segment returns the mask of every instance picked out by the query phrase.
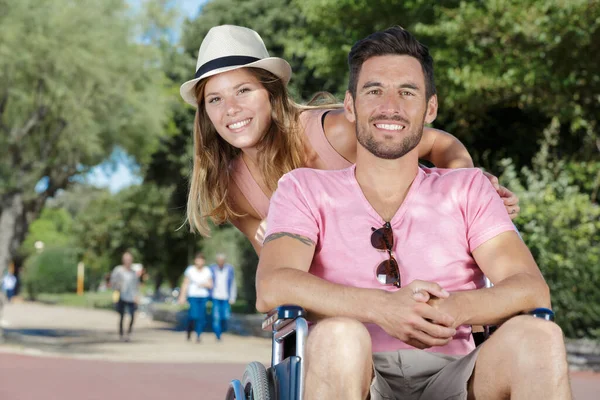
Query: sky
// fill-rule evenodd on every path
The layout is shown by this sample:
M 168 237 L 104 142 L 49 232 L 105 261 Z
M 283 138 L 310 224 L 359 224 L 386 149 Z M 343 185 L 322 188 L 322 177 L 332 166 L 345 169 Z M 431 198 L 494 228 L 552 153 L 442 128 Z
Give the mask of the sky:
M 136 184 L 142 183 L 142 178 L 138 175 L 124 162 L 118 162 L 115 168 L 109 168 L 107 163 L 100 164 L 99 166 L 93 168 L 86 178 L 90 184 L 100 187 L 108 187 L 111 192 L 115 193 L 124 188 Z M 205 4 L 209 0 L 172 0 L 173 3 L 180 11 L 181 18 L 190 17 L 192 18 L 196 16 L 201 5 Z M 139 9 L 140 6 L 144 0 L 128 0 L 133 9 Z M 119 155 L 119 150 L 115 150 L 111 158 Z M 179 20 L 175 28 L 183 26 Z M 179 38 L 179 32 L 176 32 L 175 38 Z

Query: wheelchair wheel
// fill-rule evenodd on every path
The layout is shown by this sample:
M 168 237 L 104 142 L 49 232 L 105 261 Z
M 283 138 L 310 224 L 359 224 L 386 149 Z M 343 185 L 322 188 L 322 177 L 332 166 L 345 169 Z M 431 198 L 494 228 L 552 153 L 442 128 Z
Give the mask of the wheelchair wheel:
M 247 400 L 272 400 L 271 392 L 268 374 L 266 369 L 261 362 L 251 362 L 247 366 L 242 378 L 242 384 Z

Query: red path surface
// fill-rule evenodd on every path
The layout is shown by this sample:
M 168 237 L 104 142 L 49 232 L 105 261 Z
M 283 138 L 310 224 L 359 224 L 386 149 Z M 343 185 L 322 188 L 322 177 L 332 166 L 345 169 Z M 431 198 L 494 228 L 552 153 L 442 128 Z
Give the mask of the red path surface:
M 240 378 L 244 369 L 244 364 L 195 364 L 141 363 L 82 360 L 66 358 L 45 357 L 0 353 L 0 399 L 5 400 L 122 400 L 162 400 L 167 399 L 220 400 L 224 398 L 228 382 L 233 378 Z M 584 372 L 573 372 L 572 378 L 574 398 L 578 400 L 596 400 L 600 398 L 600 374 Z
M 202 364 L 130 363 L 27 356 L 26 355 L 0 354 L 0 399 L 5 400 L 151 400 L 179 399 L 200 400 L 216 400 L 224 399 L 228 383 L 233 378 L 240 378 L 246 365 L 240 364 Z

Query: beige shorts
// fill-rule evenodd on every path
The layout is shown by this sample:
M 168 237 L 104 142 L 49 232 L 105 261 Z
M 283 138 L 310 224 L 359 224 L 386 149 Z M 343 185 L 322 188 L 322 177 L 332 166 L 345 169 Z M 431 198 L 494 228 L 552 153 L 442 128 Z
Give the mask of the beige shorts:
M 391 352 L 373 353 L 374 371 L 374 378 L 371 385 L 370 394 L 372 400 L 388 399 L 417 400 L 463 400 L 468 398 L 467 384 L 473 372 L 479 349 L 479 347 L 465 356 L 454 356 L 417 350 L 403 350 Z

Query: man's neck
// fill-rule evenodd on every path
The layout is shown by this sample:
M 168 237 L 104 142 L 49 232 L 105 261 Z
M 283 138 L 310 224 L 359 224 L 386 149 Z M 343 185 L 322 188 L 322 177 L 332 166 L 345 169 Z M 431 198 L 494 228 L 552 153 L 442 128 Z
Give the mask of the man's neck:
M 391 160 L 382 159 L 375 156 L 363 147 L 359 145 L 357 150 L 356 171 L 356 179 L 368 201 L 385 221 L 390 221 L 404 200 L 418 172 L 418 154 L 416 148 L 399 159 Z

